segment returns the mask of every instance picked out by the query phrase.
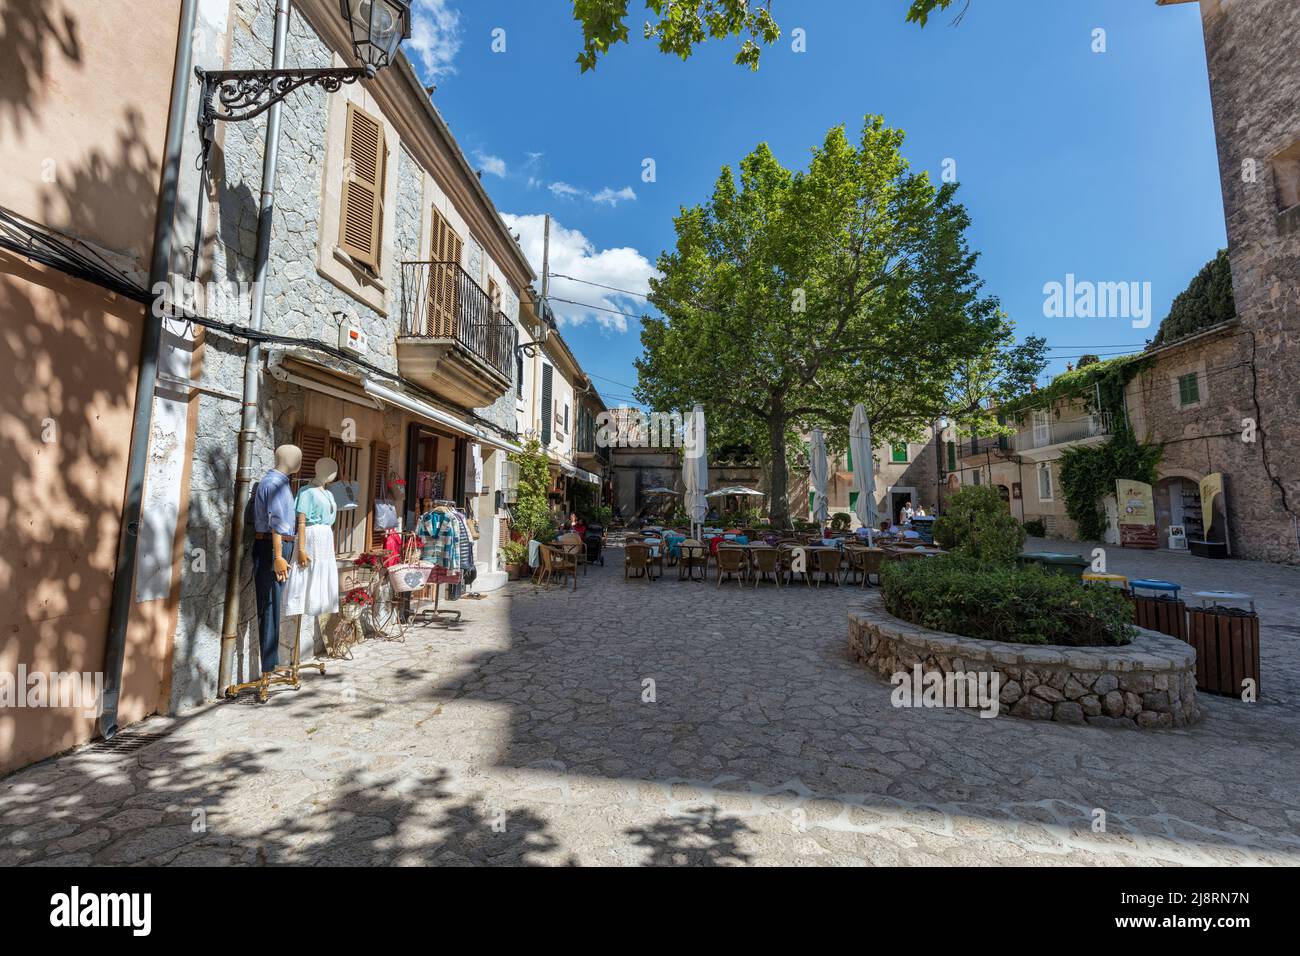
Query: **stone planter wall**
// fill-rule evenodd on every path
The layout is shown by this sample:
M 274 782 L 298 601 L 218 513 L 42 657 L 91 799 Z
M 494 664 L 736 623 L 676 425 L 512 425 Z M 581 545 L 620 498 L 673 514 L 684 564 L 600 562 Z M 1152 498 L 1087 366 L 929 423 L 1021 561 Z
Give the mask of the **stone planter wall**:
M 1024 718 L 1113 727 L 1142 728 L 1182 727 L 1200 719 L 1196 695 L 1195 652 L 1191 646 L 1166 635 L 1143 629 L 1133 643 L 1123 647 L 1069 647 L 1016 644 L 981 640 L 926 629 L 897 619 L 885 612 L 880 595 L 871 594 L 865 607 L 849 612 L 849 648 L 852 658 L 886 679 L 920 665 L 923 673 L 994 672 L 1001 674 L 1000 713 Z

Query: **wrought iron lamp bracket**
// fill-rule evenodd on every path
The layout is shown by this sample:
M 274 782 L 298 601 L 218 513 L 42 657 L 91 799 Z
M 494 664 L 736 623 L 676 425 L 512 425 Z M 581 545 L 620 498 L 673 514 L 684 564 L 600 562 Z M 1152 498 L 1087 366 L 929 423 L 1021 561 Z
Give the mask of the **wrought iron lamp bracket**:
M 327 92 L 336 92 L 344 85 L 375 76 L 374 66 L 352 68 L 206 71 L 196 67 L 195 73 L 201 83 L 199 123 L 205 139 L 209 138 L 211 128 L 216 121 L 237 122 L 253 119 L 302 86 L 316 86 Z

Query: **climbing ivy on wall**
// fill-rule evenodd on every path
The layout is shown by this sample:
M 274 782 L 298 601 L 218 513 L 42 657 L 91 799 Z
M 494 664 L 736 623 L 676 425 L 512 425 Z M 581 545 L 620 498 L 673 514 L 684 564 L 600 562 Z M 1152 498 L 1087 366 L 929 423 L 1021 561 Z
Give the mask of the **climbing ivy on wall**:
M 1130 429 L 1121 423 L 1116 432 L 1103 444 L 1067 448 L 1061 457 L 1060 478 L 1068 516 L 1077 523 L 1080 538 L 1084 540 L 1102 540 L 1106 530 L 1106 520 L 1103 502 L 1106 496 L 1114 493 L 1116 480 L 1131 480 L 1155 484 L 1162 448 L 1138 442 Z

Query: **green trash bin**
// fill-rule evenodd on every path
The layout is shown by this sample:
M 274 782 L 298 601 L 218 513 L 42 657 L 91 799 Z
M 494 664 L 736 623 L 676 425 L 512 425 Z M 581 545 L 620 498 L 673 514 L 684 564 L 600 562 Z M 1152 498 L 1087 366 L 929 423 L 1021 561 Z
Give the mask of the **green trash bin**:
M 1090 562 L 1085 558 L 1076 554 L 1051 552 L 1024 552 L 1018 555 L 1017 560 L 1021 566 L 1036 564 L 1046 571 L 1080 579 L 1085 570 L 1090 567 Z

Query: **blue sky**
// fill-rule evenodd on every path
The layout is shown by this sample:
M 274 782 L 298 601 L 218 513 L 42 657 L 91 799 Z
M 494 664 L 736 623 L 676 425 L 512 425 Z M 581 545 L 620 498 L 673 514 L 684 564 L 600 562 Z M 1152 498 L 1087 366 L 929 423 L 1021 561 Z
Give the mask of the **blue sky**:
M 954 160 L 985 284 L 1015 322 L 1019 335 L 1042 334 L 1054 348 L 1050 374 L 1084 351 L 1113 352 L 1144 343 L 1187 282 L 1226 242 L 1198 5 L 1159 7 L 1152 0 L 975 0 L 959 26 L 941 15 L 923 30 L 903 22 L 907 0 L 774 0 L 772 8 L 784 37 L 765 51 L 757 74 L 731 63 L 735 41 L 712 41 L 683 63 L 640 39 L 640 0 L 632 0 L 631 43 L 614 48 L 593 73 L 580 74 L 574 62 L 582 36 L 565 0 L 417 0 L 417 31 L 406 52 L 438 87 L 433 97 L 498 206 L 521 235 L 540 272 L 540 215 L 553 215 L 552 271 L 639 291 L 660 251 L 673 245 L 672 217 L 679 207 L 705 201 L 719 172 L 765 140 L 786 166 L 803 167 L 810 149 L 837 123 L 859 128 L 863 114 L 878 113 L 908 133 L 904 151 L 914 168 L 939 179 L 945 159 Z M 611 405 L 631 396 L 640 321 L 561 303 L 564 335 Z M 1068 275 L 1092 281 L 1151 283 L 1152 327 L 1136 330 L 1128 318 L 1046 318 L 1043 286 Z M 552 294 L 639 315 L 645 300 L 559 280 Z M 790 35 L 796 26 L 806 33 L 806 53 L 792 52 Z M 645 158 L 655 161 L 656 182 L 641 181 Z M 1097 28 L 1105 30 L 1105 53 L 1092 52 Z M 497 29 L 504 30 L 505 52 L 491 49 Z

